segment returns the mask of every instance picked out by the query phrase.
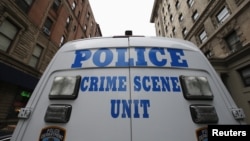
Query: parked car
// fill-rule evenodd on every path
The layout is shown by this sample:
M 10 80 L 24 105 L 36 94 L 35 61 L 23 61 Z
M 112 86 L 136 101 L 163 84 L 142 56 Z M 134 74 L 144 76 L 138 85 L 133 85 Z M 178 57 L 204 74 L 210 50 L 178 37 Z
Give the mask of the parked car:
M 11 140 L 12 134 L 7 134 L 9 135 L 0 136 L 0 141 L 10 141 Z
M 13 133 L 13 130 L 9 130 L 4 128 L 2 129 L 0 129 L 0 141 L 10 141 Z

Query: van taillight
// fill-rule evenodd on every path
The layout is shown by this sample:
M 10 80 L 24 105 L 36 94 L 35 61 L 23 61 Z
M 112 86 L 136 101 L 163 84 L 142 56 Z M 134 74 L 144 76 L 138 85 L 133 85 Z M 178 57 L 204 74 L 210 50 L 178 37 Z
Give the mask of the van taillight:
M 49 98 L 52 99 L 76 99 L 78 95 L 79 88 L 80 86 L 81 76 L 59 76 L 55 77 L 49 94 Z
M 214 106 L 208 105 L 196 104 L 192 104 L 194 105 L 190 105 L 190 110 L 193 122 L 198 123 L 217 123 L 218 121 L 219 120 L 215 109 Z
M 191 100 L 196 100 L 194 99 L 201 100 L 211 100 L 213 99 L 213 95 L 209 84 L 207 78 L 202 76 L 180 76 L 180 80 L 183 91 L 183 94 L 186 99 Z
M 46 113 L 44 119 L 46 122 L 59 123 L 67 123 L 69 121 L 71 113 L 72 107 L 71 105 L 63 104 L 51 104 L 53 105 L 49 105 L 46 111 Z

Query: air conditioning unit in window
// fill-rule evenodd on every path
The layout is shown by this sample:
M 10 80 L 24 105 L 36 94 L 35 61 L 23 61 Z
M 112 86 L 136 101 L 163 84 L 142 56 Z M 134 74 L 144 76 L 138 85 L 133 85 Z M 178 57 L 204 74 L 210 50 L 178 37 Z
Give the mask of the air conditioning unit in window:
M 48 35 L 50 35 L 50 31 L 47 27 L 43 27 L 43 32 Z
M 233 53 L 234 53 L 239 49 L 235 48 L 230 51 Z

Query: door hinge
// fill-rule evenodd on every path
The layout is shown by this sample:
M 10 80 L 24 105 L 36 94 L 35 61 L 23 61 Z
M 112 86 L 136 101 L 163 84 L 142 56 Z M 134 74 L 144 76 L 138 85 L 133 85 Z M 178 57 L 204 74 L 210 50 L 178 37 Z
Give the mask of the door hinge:
M 242 108 L 234 108 L 233 110 L 232 108 L 232 113 L 234 117 L 236 120 L 240 120 L 245 118 L 245 116 L 244 112 Z
M 31 113 L 31 109 L 29 108 L 21 108 L 19 114 L 18 113 L 18 118 L 24 119 L 28 119 Z

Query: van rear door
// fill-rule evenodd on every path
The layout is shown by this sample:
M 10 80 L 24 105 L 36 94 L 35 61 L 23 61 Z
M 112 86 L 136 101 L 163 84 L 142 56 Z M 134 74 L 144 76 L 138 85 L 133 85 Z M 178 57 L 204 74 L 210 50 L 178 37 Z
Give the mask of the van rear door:
M 225 93 L 218 82 L 210 68 L 202 54 L 192 47 L 190 48 L 190 44 L 185 44 L 171 41 L 167 42 L 161 39 L 153 39 L 131 37 L 129 40 L 130 50 L 130 57 L 135 58 L 140 54 L 141 56 L 137 63 L 138 65 L 130 68 L 131 99 L 132 103 L 131 107 L 132 113 L 132 141 L 149 140 L 196 140 L 208 137 L 206 129 L 207 124 L 239 124 L 239 122 L 234 119 L 230 110 L 235 105 L 231 103 L 223 96 Z M 199 99 L 186 99 L 184 96 L 184 91 L 181 82 L 181 76 L 194 76 L 207 78 L 209 84 L 212 92 L 213 98 Z M 191 105 L 202 112 L 197 116 L 192 118 Z M 202 123 L 195 123 L 194 120 L 200 121 L 203 120 Z M 199 115 L 203 115 L 199 120 Z
M 112 140 L 127 141 L 131 140 L 131 119 L 127 117 L 129 113 L 128 109 L 130 96 L 129 77 L 129 67 L 115 67 L 119 56 L 118 55 L 117 51 L 122 51 L 124 55 L 120 55 L 121 59 L 128 59 L 128 38 L 106 38 L 104 39 L 88 40 L 77 42 L 72 42 L 67 44 L 62 48 L 59 51 L 48 67 L 36 89 L 33 97 L 26 107 L 33 109 L 29 119 L 24 120 L 22 127 L 18 127 L 20 130 L 15 133 L 14 137 L 24 141 L 38 140 L 43 141 L 51 139 L 68 141 L 73 140 L 77 141 L 84 140 Z M 80 82 L 77 88 L 77 97 L 75 98 L 70 97 L 66 94 L 62 96 L 63 91 L 68 91 L 72 88 L 69 87 L 71 80 L 77 77 L 80 77 Z M 64 119 L 68 112 L 70 114 L 69 119 Z M 68 108 L 72 108 L 71 111 L 66 112 Z M 56 88 L 63 86 L 60 91 Z M 75 87 L 74 81 L 72 86 Z M 65 81 L 60 80 L 65 79 Z M 59 121 L 63 123 L 58 123 Z

